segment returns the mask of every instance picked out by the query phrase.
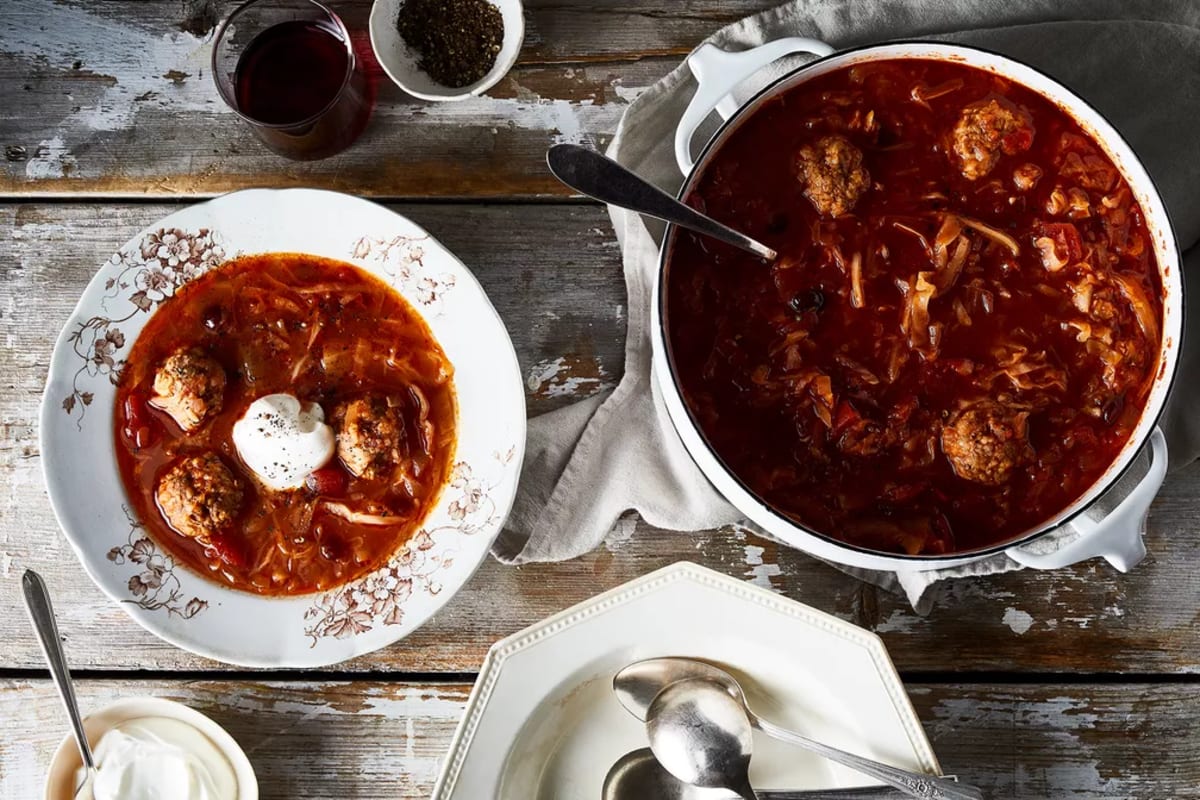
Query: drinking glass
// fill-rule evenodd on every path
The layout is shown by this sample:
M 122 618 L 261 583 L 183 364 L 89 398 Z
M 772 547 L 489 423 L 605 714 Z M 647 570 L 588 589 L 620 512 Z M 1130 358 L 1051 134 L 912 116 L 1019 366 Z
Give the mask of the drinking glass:
M 217 31 L 212 52 L 212 72 L 222 99 L 243 119 L 270 150 L 297 161 L 328 157 L 348 147 L 362 132 L 372 111 L 367 83 L 359 65 L 347 27 L 337 15 L 316 0 L 250 0 L 234 10 Z

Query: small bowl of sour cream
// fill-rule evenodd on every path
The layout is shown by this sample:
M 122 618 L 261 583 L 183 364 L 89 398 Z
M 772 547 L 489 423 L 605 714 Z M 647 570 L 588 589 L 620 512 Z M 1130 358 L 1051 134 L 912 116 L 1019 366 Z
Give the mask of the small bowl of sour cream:
M 87 716 L 83 722 L 98 768 L 92 796 L 80 800 L 156 800 L 169 797 L 184 800 L 258 800 L 258 784 L 249 760 L 237 742 L 220 726 L 204 714 L 174 701 L 149 697 L 125 698 Z M 44 800 L 70 800 L 82 776 L 82 764 L 72 736 L 65 737 L 51 760 L 45 786 Z

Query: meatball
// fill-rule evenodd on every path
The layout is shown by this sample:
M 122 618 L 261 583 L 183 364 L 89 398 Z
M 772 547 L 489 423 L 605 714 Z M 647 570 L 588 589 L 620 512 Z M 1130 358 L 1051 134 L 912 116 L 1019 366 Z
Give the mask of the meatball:
M 158 506 L 173 529 L 183 535 L 206 543 L 210 537 L 228 527 L 234 520 L 242 505 L 243 491 L 238 481 L 216 453 L 210 452 L 182 459 L 160 479 L 156 492 Z
M 952 150 L 958 161 L 963 175 L 970 180 L 975 180 L 988 174 L 996 165 L 1002 154 L 1012 155 L 1026 150 L 1032 145 L 1033 131 L 1028 119 L 1014 108 L 994 98 L 986 102 L 973 104 L 964 108 L 952 132 Z
M 407 452 L 407 434 L 400 404 L 382 396 L 369 395 L 349 401 L 335 411 L 334 420 L 336 434 L 337 454 L 347 469 L 356 476 L 371 479 L 389 474 Z
M 215 360 L 197 350 L 178 350 L 166 359 L 156 373 L 153 386 L 154 394 L 148 403 L 169 414 L 184 431 L 191 431 L 200 425 L 206 418 L 220 410 L 226 383 L 226 373 Z
M 956 474 L 961 478 L 988 486 L 1002 485 L 1009 479 L 1015 467 L 1028 460 L 1033 455 L 1028 440 L 1027 413 L 1010 411 L 994 403 L 984 403 L 967 409 L 959 413 L 952 423 L 943 429 L 941 437 L 942 448 Z
M 813 144 L 804 145 L 797 153 L 796 162 L 797 175 L 803 186 L 803 193 L 821 215 L 829 217 L 839 217 L 849 212 L 863 193 L 870 187 L 870 177 L 864 165 L 861 151 L 843 137 L 834 135 L 822 138 Z

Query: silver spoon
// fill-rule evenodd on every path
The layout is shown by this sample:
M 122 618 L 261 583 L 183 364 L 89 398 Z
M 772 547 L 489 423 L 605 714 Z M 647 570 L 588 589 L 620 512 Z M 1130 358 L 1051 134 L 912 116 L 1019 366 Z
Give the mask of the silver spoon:
M 603 785 L 602 800 L 645 800 L 650 797 L 656 800 L 730 800 L 737 796 L 727 790 L 699 787 L 685 783 L 663 768 L 648 747 L 631 752 L 620 758 L 609 771 Z M 889 787 L 868 787 L 864 788 L 799 790 L 791 791 L 758 791 L 759 800 L 900 800 L 909 796 Z
M 547 154 L 547 163 L 552 173 L 564 184 L 596 200 L 672 223 L 747 251 L 769 262 L 777 259 L 777 252 L 757 241 L 718 222 L 673 198 L 615 161 L 594 150 L 575 144 L 559 144 L 551 147 Z
M 720 684 L 701 677 L 677 682 L 665 688 L 652 702 L 648 710 L 646 727 L 652 752 L 661 765 L 678 779 L 694 786 L 729 790 L 745 800 L 760 800 L 751 786 L 748 774 L 753 745 L 751 724 L 743 708 Z
M 679 682 L 702 679 L 720 687 L 740 706 L 750 725 L 775 738 L 804 748 L 902 791 L 908 795 L 926 800 L 983 800 L 982 792 L 976 787 L 891 766 L 823 744 L 765 720 L 748 707 L 743 690 L 734 677 L 724 670 L 701 661 L 683 658 L 660 658 L 638 662 L 623 669 L 614 678 L 614 690 L 623 706 L 636 717 L 648 722 L 651 708 L 658 695 Z
M 25 603 L 50 670 L 52 678 L 69 717 L 73 733 L 85 770 L 85 776 L 74 792 L 73 798 L 90 798 L 97 770 L 92 752 L 84 730 L 66 660 L 62 650 L 57 625 L 48 591 L 41 576 L 33 570 L 26 570 L 21 581 Z

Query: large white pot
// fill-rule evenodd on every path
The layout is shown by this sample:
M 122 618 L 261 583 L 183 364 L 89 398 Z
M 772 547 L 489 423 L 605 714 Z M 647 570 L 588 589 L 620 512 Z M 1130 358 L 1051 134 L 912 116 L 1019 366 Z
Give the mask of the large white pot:
M 676 158 L 686 178 L 678 196 L 684 197 L 704 165 L 743 121 L 771 98 L 820 75 L 857 63 L 896 58 L 951 60 L 995 72 L 1042 94 L 1067 111 L 1096 139 L 1123 174 L 1145 214 L 1164 288 L 1164 315 L 1160 367 L 1142 415 L 1127 444 L 1103 475 L 1072 505 L 1035 528 L 993 547 L 943 556 L 904 556 L 864 549 L 809 530 L 765 505 L 727 468 L 709 446 L 684 404 L 668 354 L 662 309 L 663 284 L 672 230 L 666 232 L 652 304 L 653 365 L 669 417 L 693 459 L 722 495 L 750 519 L 786 543 L 832 561 L 863 568 L 908 571 L 922 571 L 966 564 L 1000 552 L 1031 568 L 1056 568 L 1101 555 L 1122 572 L 1139 562 L 1146 555 L 1139 524 L 1164 479 L 1167 461 L 1165 441 L 1157 423 L 1176 372 L 1183 327 L 1183 294 L 1180 259 L 1172 227 L 1159 194 L 1144 167 L 1120 134 L 1088 103 L 1045 74 L 1007 57 L 975 48 L 931 42 L 886 43 L 834 53 L 828 45 L 811 39 L 787 38 L 736 54 L 705 44 L 687 59 L 699 86 L 678 127 L 675 140 Z M 1099 524 L 1080 514 L 1118 481 L 1144 447 L 1150 447 L 1151 467 L 1133 491 Z M 733 88 L 782 56 L 807 52 L 821 57 L 780 78 L 740 107 L 732 97 Z M 1027 545 L 1071 521 L 1082 534 L 1056 552 L 1041 554 Z M 696 129 L 715 110 L 726 120 L 695 163 L 689 154 Z

